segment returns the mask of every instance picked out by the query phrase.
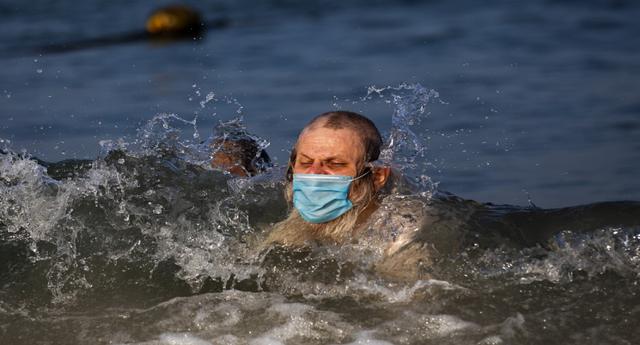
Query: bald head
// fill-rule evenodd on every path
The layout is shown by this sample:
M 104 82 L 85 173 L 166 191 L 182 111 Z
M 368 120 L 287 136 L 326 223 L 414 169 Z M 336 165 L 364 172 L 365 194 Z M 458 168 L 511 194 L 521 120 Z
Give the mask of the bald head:
M 307 131 L 319 128 L 326 128 L 336 130 L 347 129 L 358 135 L 358 139 L 362 144 L 362 148 L 365 162 L 369 162 L 377 160 L 380 154 L 382 143 L 382 138 L 376 126 L 371 120 L 364 116 L 354 112 L 344 111 L 336 111 L 332 112 L 328 112 L 318 115 L 306 125 L 301 134 L 301 138 Z

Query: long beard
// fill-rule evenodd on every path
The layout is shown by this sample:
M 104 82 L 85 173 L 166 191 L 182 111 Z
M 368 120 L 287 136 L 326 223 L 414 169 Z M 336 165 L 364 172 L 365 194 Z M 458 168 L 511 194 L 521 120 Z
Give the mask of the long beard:
M 316 242 L 323 244 L 339 244 L 347 241 L 354 235 L 358 218 L 360 211 L 360 207 L 354 207 L 334 220 L 324 223 L 316 224 L 305 221 L 300 215 L 296 209 L 293 208 L 288 218 L 274 225 L 274 228 L 266 240 L 267 243 L 279 243 L 287 246 L 300 247 Z
M 352 187 L 358 192 L 349 196 L 353 204 L 352 208 L 337 218 L 325 223 L 316 224 L 305 221 L 300 215 L 298 211 L 293 207 L 288 217 L 284 220 L 274 225 L 273 229 L 269 234 L 263 244 L 268 245 L 274 243 L 278 243 L 286 246 L 297 247 L 303 247 L 312 243 L 327 244 L 339 244 L 344 243 L 352 239 L 356 235 L 359 215 L 369 204 L 375 197 L 375 191 L 372 183 L 367 183 L 362 181 Z M 285 186 L 285 195 L 290 204 L 292 201 L 292 193 L 291 182 Z

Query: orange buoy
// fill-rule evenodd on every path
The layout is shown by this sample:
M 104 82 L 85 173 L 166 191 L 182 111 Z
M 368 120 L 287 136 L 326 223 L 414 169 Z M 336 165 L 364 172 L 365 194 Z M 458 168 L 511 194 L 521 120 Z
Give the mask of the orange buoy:
M 146 30 L 149 35 L 162 37 L 185 36 L 197 37 L 203 32 L 204 24 L 198 12 L 187 6 L 181 5 L 172 5 L 155 10 L 149 17 L 146 22 Z

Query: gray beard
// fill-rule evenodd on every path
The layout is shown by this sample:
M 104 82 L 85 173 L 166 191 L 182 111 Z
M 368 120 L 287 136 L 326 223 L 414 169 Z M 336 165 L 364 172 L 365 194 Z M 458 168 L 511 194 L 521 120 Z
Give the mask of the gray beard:
M 266 240 L 267 243 L 279 243 L 287 246 L 300 247 L 316 242 L 323 244 L 339 244 L 347 242 L 353 237 L 356 227 L 358 216 L 360 212 L 358 207 L 354 207 L 337 218 L 328 222 L 316 224 L 308 222 L 303 219 L 294 207 L 286 219 L 274 225 L 274 228 Z

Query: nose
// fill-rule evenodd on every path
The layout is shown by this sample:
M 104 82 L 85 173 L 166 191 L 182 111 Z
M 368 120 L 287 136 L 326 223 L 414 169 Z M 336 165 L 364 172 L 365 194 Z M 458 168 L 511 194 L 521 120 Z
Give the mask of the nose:
M 309 168 L 307 172 L 307 173 L 312 174 L 328 174 L 328 173 L 320 161 L 314 161 L 312 165 Z

